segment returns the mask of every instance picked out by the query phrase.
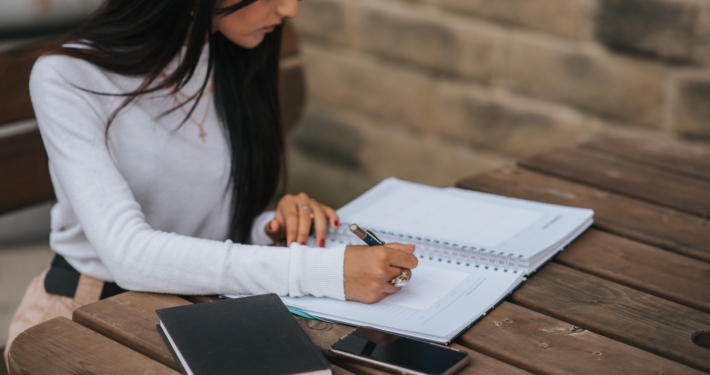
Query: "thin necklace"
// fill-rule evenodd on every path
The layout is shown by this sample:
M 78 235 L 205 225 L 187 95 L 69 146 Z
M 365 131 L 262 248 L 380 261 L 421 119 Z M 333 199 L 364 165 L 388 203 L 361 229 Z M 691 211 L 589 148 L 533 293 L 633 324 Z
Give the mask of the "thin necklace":
M 208 95 L 207 105 L 202 119 L 200 122 L 194 120 L 191 115 L 188 118 L 189 121 L 195 125 L 196 125 L 199 131 L 199 136 L 202 142 L 205 143 L 207 134 L 204 130 L 204 124 L 206 121 L 211 107 L 212 99 L 212 95 L 210 95 L 213 90 L 213 84 L 211 84 L 209 88 L 202 95 Z M 175 96 L 172 97 L 178 104 L 181 111 L 188 117 L 189 113 L 184 107 Z M 182 92 L 181 90 L 177 90 L 177 94 L 189 101 L 195 99 Z M 168 77 L 164 72 L 160 72 L 164 79 Z

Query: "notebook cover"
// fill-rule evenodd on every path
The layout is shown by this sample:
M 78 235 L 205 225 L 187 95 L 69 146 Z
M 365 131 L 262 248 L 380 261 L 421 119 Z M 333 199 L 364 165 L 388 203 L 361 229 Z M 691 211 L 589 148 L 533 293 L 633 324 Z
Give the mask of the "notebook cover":
M 170 343 L 170 342 L 161 326 L 159 323 L 156 327 L 171 353 L 175 361 L 178 365 L 183 375 L 187 375 L 188 374 L 174 349 Z
M 159 318 L 192 372 L 196 375 L 211 374 L 295 374 L 330 369 L 330 364 L 316 347 L 278 297 L 274 294 L 270 294 L 156 310 Z

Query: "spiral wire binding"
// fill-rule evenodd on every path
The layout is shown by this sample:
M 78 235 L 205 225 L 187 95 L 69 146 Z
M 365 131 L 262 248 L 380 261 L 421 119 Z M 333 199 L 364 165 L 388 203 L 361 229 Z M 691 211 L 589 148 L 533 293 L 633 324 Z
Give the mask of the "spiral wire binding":
M 367 228 L 385 242 L 401 242 L 414 244 L 418 255 L 421 259 L 428 258 L 432 260 L 444 261 L 460 265 L 482 267 L 486 269 L 510 271 L 517 274 L 520 269 L 520 261 L 523 256 L 511 253 L 507 254 L 490 249 L 454 244 L 447 242 L 383 231 L 377 229 Z M 352 244 L 356 238 L 348 229 L 350 223 L 342 223 L 338 229 L 329 228 L 330 239 L 343 244 Z

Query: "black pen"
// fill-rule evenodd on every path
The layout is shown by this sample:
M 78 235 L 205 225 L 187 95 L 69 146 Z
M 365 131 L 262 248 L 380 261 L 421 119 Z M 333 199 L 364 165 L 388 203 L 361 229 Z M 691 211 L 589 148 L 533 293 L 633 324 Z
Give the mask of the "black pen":
M 375 234 L 368 230 L 361 228 L 356 224 L 352 224 L 348 227 L 351 231 L 368 245 L 371 246 L 380 246 L 386 244 L 378 238 Z

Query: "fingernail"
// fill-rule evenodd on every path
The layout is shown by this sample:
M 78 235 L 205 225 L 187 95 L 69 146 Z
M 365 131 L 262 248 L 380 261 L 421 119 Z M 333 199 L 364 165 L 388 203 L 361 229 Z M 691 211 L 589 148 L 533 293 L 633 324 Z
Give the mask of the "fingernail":
M 305 241 L 298 242 L 302 245 L 305 245 L 306 244 Z
M 275 231 L 276 229 L 276 225 L 275 221 L 271 221 L 269 225 L 270 230 Z
M 334 221 L 334 225 L 336 228 L 339 227 L 339 222 L 340 221 L 336 220 Z
M 324 247 L 325 241 L 324 239 L 320 239 L 318 242 L 318 246 L 320 247 Z

